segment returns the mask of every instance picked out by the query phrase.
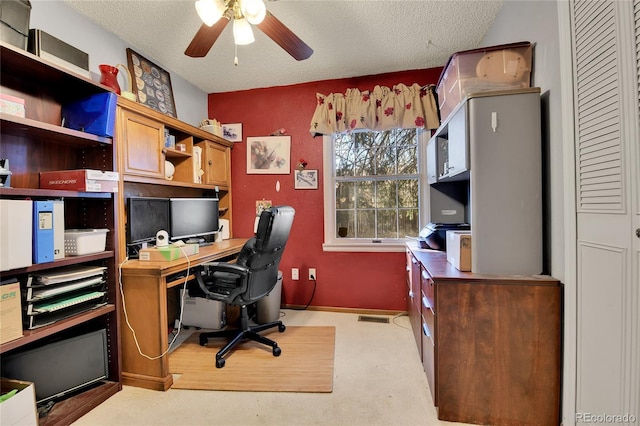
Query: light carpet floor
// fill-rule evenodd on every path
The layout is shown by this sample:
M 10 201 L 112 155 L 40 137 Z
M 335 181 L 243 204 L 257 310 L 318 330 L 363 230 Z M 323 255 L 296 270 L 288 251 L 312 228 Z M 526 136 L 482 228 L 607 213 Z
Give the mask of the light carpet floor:
M 314 311 L 298 311 L 284 309 L 281 318 L 287 326 L 336 326 L 333 392 L 327 393 L 207 391 L 174 389 L 163 392 L 127 386 L 73 424 L 80 426 L 117 425 L 253 425 L 302 426 L 310 425 L 353 426 L 429 426 L 462 425 L 438 420 L 409 322 L 407 317 L 390 318 L 390 323 L 359 322 L 357 314 Z
M 169 368 L 172 375 L 180 374 L 179 378 L 175 379 L 171 389 L 291 392 L 331 392 L 333 385 L 334 348 L 335 344 L 335 326 L 288 326 L 282 334 L 276 328 L 259 333 L 276 341 L 281 349 L 281 353 L 278 357 L 273 356 L 271 347 L 252 341 L 247 341 L 240 344 L 225 357 L 226 363 L 223 368 L 216 368 L 215 355 L 228 340 L 220 338 L 211 338 L 206 346 L 199 345 L 199 333 L 194 333 L 169 355 Z

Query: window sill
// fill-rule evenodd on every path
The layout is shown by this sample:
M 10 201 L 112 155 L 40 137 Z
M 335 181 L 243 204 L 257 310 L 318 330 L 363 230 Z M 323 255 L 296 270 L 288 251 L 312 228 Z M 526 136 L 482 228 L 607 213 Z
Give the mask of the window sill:
M 322 247 L 325 252 L 406 252 L 406 245 L 404 240 L 399 240 L 396 242 L 374 243 L 368 242 L 342 242 L 338 243 L 336 242 L 324 243 Z

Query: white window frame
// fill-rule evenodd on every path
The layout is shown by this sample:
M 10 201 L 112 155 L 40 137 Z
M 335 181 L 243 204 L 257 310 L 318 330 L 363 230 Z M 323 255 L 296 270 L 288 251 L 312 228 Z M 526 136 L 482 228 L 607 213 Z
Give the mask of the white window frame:
M 380 239 L 364 241 L 336 238 L 335 233 L 336 226 L 335 221 L 335 181 L 334 177 L 335 169 L 335 156 L 333 152 L 333 135 L 323 135 L 323 179 L 324 201 L 324 236 L 323 251 L 332 252 L 406 252 L 406 238 L 394 239 Z M 419 227 L 422 228 L 427 222 L 428 216 L 428 196 L 426 174 L 426 144 L 430 135 L 429 131 L 423 130 L 418 132 L 418 149 L 419 199 Z

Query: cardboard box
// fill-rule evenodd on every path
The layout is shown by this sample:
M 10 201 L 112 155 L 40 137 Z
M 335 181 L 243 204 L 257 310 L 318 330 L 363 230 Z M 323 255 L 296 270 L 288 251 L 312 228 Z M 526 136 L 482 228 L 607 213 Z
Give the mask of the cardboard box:
M 119 172 L 110 171 L 103 171 L 87 169 L 54 171 L 40 173 L 40 188 L 45 189 L 64 190 L 86 192 L 109 192 L 118 193 Z
M 38 419 L 35 395 L 35 383 L 9 379 L 0 379 L 1 394 L 4 395 L 16 389 L 17 393 L 0 403 L 0 422 L 3 426 L 18 425 L 23 426 L 27 425 L 34 426 L 38 425 Z
M 460 271 L 471 271 L 471 240 L 472 234 L 468 231 L 447 231 L 446 236 L 447 240 L 446 245 L 447 261 Z
M 3 93 L 0 93 L 0 112 L 24 118 L 25 116 L 25 100 L 21 98 Z
M 190 256 L 199 253 L 199 244 L 185 244 L 181 246 L 173 244 L 165 247 L 153 247 L 139 250 L 139 261 L 172 261 L 186 256 Z
M 13 282 L 3 283 L 0 287 L 0 343 L 3 343 L 23 337 L 21 301 L 21 296 L 20 285 L 16 278 Z
M 198 297 L 190 297 L 186 291 L 181 289 L 180 294 L 184 298 L 184 302 L 182 316 L 182 322 L 183 326 L 188 326 L 212 329 L 220 329 L 226 326 L 226 304 L 222 302 Z

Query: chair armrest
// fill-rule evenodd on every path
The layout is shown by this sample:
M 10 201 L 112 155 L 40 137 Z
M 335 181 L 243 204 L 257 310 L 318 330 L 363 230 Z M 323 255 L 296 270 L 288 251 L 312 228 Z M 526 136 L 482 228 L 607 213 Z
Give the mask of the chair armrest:
M 203 267 L 213 273 L 218 272 L 225 272 L 235 274 L 239 276 L 247 276 L 249 272 L 249 267 L 239 265 L 234 263 L 216 262 L 210 262 L 202 264 Z
M 196 281 L 200 289 L 206 298 L 230 303 L 237 295 L 242 293 L 246 290 L 248 283 L 248 278 L 250 271 L 247 267 L 235 264 L 219 262 L 211 262 L 200 265 L 195 273 Z

